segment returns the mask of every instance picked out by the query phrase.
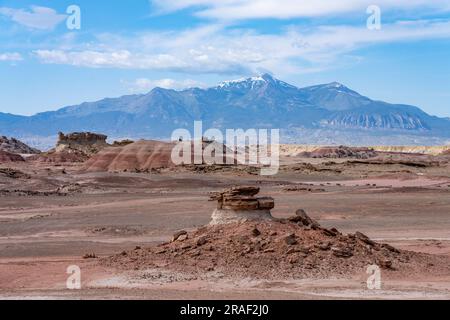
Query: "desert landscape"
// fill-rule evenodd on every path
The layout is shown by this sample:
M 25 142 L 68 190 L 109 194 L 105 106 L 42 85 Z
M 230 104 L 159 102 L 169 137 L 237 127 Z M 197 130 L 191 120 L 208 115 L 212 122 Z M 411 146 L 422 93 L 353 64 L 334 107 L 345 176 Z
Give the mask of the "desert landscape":
M 62 300 L 70 313 L 94 314 L 73 304 L 72 300 L 109 300 L 109 307 L 93 308 L 104 318 L 107 311 L 127 317 L 141 305 L 147 315 L 162 314 L 169 319 L 219 318 L 279 318 L 282 313 L 304 316 L 304 310 L 319 314 L 364 316 L 373 300 L 410 300 L 408 306 L 398 304 L 401 314 L 423 312 L 428 316 L 439 308 L 420 306 L 419 300 L 450 302 L 450 12 L 450 0 L 381 1 L 355 0 L 178 0 L 88 1 L 1 0 L 0 13 L 0 301 L 15 312 L 29 309 L 16 306 L 32 300 Z M 55 314 L 52 308 L 44 307 L 43 315 Z
M 84 132 L 59 135 L 57 145 L 49 151 L 41 152 L 15 139 L 2 137 L 0 142 L 0 299 L 450 299 L 450 155 L 448 147 L 409 148 L 280 145 L 280 170 L 275 176 L 260 176 L 257 168 L 247 165 L 173 165 L 170 156 L 172 143 L 149 140 L 107 142 L 106 135 Z M 381 268 L 381 290 L 368 290 L 366 267 L 374 264 Z M 69 266 L 78 266 L 81 272 L 81 288 L 73 290 L 67 288 Z

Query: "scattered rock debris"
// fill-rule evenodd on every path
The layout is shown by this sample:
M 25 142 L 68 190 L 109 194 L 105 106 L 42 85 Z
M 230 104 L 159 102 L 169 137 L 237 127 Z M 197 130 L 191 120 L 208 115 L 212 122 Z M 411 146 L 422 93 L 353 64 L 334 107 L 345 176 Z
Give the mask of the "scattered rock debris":
M 213 223 L 191 232 L 182 230 L 175 233 L 170 242 L 144 249 L 125 252 L 101 260 L 104 265 L 130 270 L 161 268 L 201 277 L 205 275 L 205 271 L 213 271 L 227 277 L 247 277 L 257 279 L 287 279 L 345 277 L 364 272 L 369 265 L 377 264 L 381 268 L 393 272 L 405 270 L 426 272 L 433 268 L 450 268 L 441 257 L 419 253 L 399 250 L 389 245 L 376 242 L 361 232 L 344 235 L 335 228 L 324 228 L 302 209 L 297 210 L 294 216 L 284 219 L 273 218 L 269 211 L 275 206 L 273 198 L 256 198 L 260 188 L 246 186 L 236 187 L 212 194 L 211 199 L 218 201 L 218 207 L 213 214 Z M 238 219 L 223 219 L 217 224 L 217 210 L 232 213 Z

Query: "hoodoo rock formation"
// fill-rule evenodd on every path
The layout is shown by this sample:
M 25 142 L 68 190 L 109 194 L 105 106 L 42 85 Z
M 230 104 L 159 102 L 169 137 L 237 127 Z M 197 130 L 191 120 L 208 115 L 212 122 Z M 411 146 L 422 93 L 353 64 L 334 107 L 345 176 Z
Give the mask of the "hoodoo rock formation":
M 238 222 L 249 220 L 273 220 L 270 210 L 274 208 L 274 199 L 269 197 L 254 197 L 259 193 L 260 189 L 256 187 L 248 186 L 241 186 L 214 193 L 211 194 L 210 200 L 214 201 L 218 201 L 217 209 L 213 212 L 212 217 L 211 225 L 223 224 L 227 223 Z
M 272 198 L 256 198 L 260 188 L 243 186 L 230 189 L 212 194 L 211 199 L 218 201 L 218 207 L 214 212 L 211 224 L 190 232 L 183 230 L 176 232 L 169 242 L 147 248 L 140 247 L 101 260 L 102 264 L 127 270 L 147 270 L 151 268 L 162 268 L 201 278 L 219 273 L 226 277 L 241 277 L 257 279 L 299 279 L 310 278 L 351 277 L 366 272 L 367 266 L 376 264 L 387 272 L 441 272 L 445 265 L 445 258 L 397 249 L 387 244 L 375 242 L 360 232 L 345 235 L 336 229 L 323 227 L 303 210 L 297 210 L 294 216 L 287 219 L 272 218 L 269 210 L 275 206 Z

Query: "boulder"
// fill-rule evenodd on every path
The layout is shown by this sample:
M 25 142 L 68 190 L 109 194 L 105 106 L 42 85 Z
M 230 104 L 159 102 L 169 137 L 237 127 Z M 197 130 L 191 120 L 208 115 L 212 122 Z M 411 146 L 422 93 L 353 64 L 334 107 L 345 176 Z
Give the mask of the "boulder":
M 382 258 L 377 261 L 377 262 L 380 267 L 384 269 L 391 269 L 392 267 L 392 261 L 387 259 Z
M 338 257 L 347 258 L 353 256 L 353 253 L 351 249 L 347 247 L 340 247 L 334 246 L 336 247 L 332 247 L 331 250 L 334 256 Z
M 297 239 L 295 235 L 296 234 L 291 234 L 287 236 L 284 238 L 284 242 L 285 241 L 287 245 L 294 245 L 298 243 Z
M 325 251 L 329 250 L 331 247 L 331 243 L 327 241 L 325 242 L 321 242 L 318 246 L 320 250 Z
M 183 236 L 187 236 L 187 231 L 183 230 L 182 230 L 175 232 L 172 238 L 172 242 L 174 242 L 180 240 L 180 237 Z
M 275 207 L 275 203 L 273 198 L 269 197 L 264 197 L 262 198 L 258 198 L 258 208 L 261 209 L 266 209 L 270 210 L 274 208 Z
M 196 245 L 198 246 L 202 246 L 206 244 L 207 242 L 207 238 L 204 236 L 200 237 L 196 240 Z
M 355 237 L 359 240 L 371 246 L 374 246 L 376 243 L 373 241 L 367 236 L 362 233 L 357 231 L 355 234 Z
M 325 228 L 321 231 L 326 235 L 332 237 L 334 237 L 338 235 L 338 233 L 337 233 L 333 230 L 327 229 Z
M 257 237 L 262 234 L 261 233 L 257 228 L 256 229 L 255 227 L 252 231 L 252 236 Z
M 396 248 L 388 244 L 382 244 L 382 247 L 389 251 L 393 252 L 394 253 L 401 253 L 399 252 L 401 251 Z
M 299 224 L 301 226 L 309 227 L 313 229 L 317 229 L 320 228 L 320 224 L 315 220 L 309 217 L 306 212 L 302 209 L 298 209 L 296 212 L 295 216 L 288 218 L 289 221 Z

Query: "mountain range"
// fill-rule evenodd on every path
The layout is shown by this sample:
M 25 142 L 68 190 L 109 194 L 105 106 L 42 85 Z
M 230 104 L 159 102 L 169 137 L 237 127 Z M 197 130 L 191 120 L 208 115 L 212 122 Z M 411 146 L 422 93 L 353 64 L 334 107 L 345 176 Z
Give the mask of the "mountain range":
M 194 120 L 202 120 L 205 128 L 231 129 L 242 128 L 280 128 L 282 142 L 293 143 L 367 145 L 396 144 L 447 144 L 450 140 L 450 119 L 432 116 L 413 106 L 376 101 L 362 95 L 337 82 L 303 88 L 299 88 L 277 79 L 268 74 L 260 76 L 224 82 L 217 86 L 205 89 L 194 88 L 178 91 L 168 89 L 156 88 L 145 94 L 123 96 L 118 98 L 108 98 L 94 102 L 86 102 L 79 105 L 65 107 L 56 111 L 40 113 L 32 116 L 22 116 L 0 113 L 0 135 L 14 136 L 41 148 L 55 138 L 58 132 L 90 131 L 107 134 L 112 138 L 141 138 L 168 139 L 175 128 L 186 128 L 192 130 Z

